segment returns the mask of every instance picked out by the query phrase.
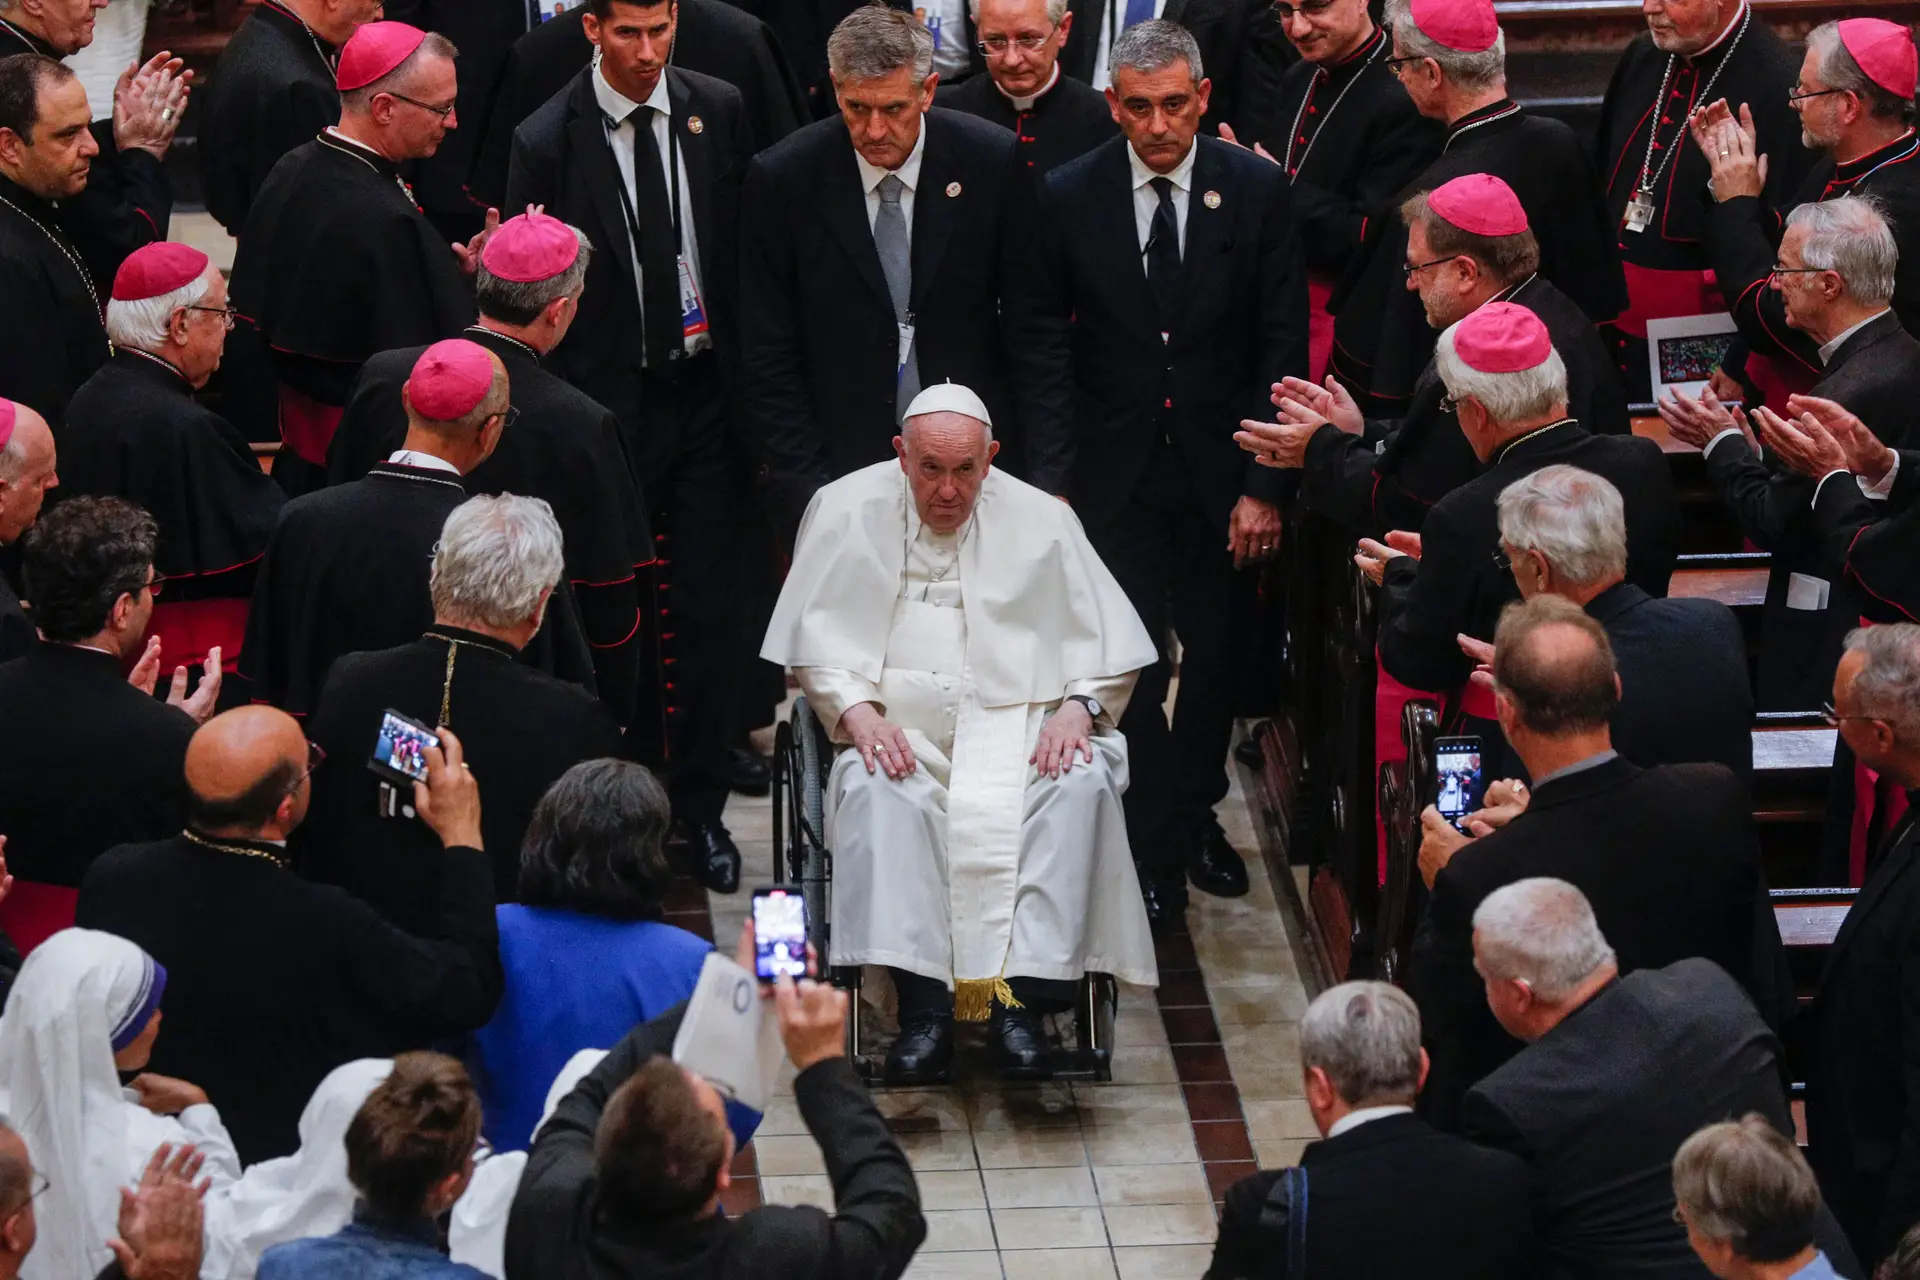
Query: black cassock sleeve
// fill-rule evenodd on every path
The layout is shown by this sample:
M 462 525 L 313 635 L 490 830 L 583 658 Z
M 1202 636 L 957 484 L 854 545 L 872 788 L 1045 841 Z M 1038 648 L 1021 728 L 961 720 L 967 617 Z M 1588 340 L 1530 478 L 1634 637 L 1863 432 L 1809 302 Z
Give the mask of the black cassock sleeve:
M 172 186 L 159 160 L 143 150 L 120 151 L 114 139 L 111 119 L 95 122 L 91 130 L 101 149 L 91 168 L 87 189 L 69 203 L 65 223 L 105 300 L 120 264 L 137 248 L 166 238 L 173 202 Z
M 1875 503 L 1864 495 L 1850 473 L 1834 473 L 1821 484 L 1813 507 L 1815 528 L 1826 562 L 1855 580 L 1871 599 L 1869 611 L 1880 621 L 1920 621 L 1920 566 L 1911 551 L 1920 541 L 1920 505 L 1908 505 L 1885 519 Z M 1902 471 L 1906 471 L 1909 457 L 1902 454 Z
M 1796 526 L 1804 523 L 1813 495 L 1814 480 L 1769 466 L 1755 455 L 1744 439 L 1728 438 L 1713 446 L 1706 456 L 1706 473 L 1725 508 L 1734 515 L 1744 535 L 1764 550 L 1778 554 Z
M 1469 632 L 1477 591 L 1478 563 L 1489 560 L 1485 547 L 1478 547 L 1457 525 L 1456 517 L 1441 504 L 1430 511 L 1422 529 L 1423 554 L 1418 560 L 1404 556 L 1388 559 L 1383 576 L 1379 615 L 1378 649 L 1381 665 L 1391 676 L 1412 688 L 1437 692 L 1449 690 L 1467 678 L 1473 665 L 1458 646 L 1456 636 Z

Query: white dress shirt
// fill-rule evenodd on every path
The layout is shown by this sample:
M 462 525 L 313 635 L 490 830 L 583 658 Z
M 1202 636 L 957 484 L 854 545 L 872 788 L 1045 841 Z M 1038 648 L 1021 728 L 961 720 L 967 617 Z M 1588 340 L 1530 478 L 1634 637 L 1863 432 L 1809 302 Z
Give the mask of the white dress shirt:
M 1132 177 L 1138 242 L 1144 254 L 1159 201 L 1158 191 L 1150 184 L 1154 178 L 1167 177 L 1173 184 L 1172 200 L 1183 258 L 1193 170 L 1197 151 L 1197 140 L 1173 171 L 1163 175 L 1152 170 L 1129 145 L 1127 152 Z
M 1889 309 L 1884 307 L 1849 327 L 1818 348 L 1818 355 L 1823 366 L 1829 364 L 1841 345 L 1866 325 L 1877 319 Z
M 882 202 L 878 189 L 879 184 L 890 173 L 900 178 L 904 188 L 901 199 L 901 206 L 907 232 L 908 245 L 911 249 L 916 190 L 922 166 L 926 133 L 926 121 L 923 115 L 918 137 L 906 161 L 896 170 L 887 170 L 874 166 L 855 150 L 855 158 L 865 196 L 870 230 L 876 225 Z
M 676 184 L 680 194 L 681 228 L 680 256 L 690 273 L 705 309 L 707 302 L 701 275 L 684 149 L 670 147 L 671 104 L 664 70 L 645 103 L 635 103 L 612 87 L 601 72 L 596 53 L 593 86 L 596 101 L 607 119 L 622 121 L 608 132 L 614 159 L 637 217 L 638 200 L 634 182 L 635 138 L 633 112 L 648 111 L 669 194 L 670 207 Z M 629 230 L 637 298 L 644 299 L 641 254 Z M 710 332 L 684 337 L 685 350 L 691 353 L 711 347 Z M 676 155 L 678 164 L 669 169 L 669 157 Z
M 1105 90 L 1111 83 L 1109 60 L 1113 44 L 1120 33 L 1110 30 L 1110 22 L 1123 22 L 1126 12 L 1126 0 L 1102 0 L 1100 7 L 1099 29 L 1096 34 L 1096 56 L 1091 83 L 1096 90 Z M 1154 0 L 1152 17 L 1159 20 L 1163 15 L 1167 0 Z
M 1412 1113 L 1413 1108 L 1405 1105 L 1384 1105 L 1375 1107 L 1361 1108 L 1350 1112 L 1332 1125 L 1326 1134 L 1326 1138 L 1335 1138 L 1366 1123 L 1391 1116 Z
M 412 467 L 418 469 L 448 472 L 457 476 L 461 475 L 459 469 L 448 461 L 424 452 L 402 448 L 390 454 L 386 461 L 390 464 Z

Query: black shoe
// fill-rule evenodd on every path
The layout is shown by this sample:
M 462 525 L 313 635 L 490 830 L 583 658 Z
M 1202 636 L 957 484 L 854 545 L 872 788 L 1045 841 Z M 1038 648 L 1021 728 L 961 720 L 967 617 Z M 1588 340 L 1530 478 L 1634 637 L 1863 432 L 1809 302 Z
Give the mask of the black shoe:
M 992 1020 L 997 1064 L 1000 1078 L 1010 1080 L 1045 1080 L 1051 1077 L 1050 1051 L 1041 1015 L 1029 1009 L 1014 1009 L 995 1007 Z
M 1181 881 L 1142 877 L 1141 890 L 1152 935 L 1158 938 L 1177 928 L 1184 926 L 1188 899 L 1186 885 Z
M 953 1026 L 951 1016 L 937 1013 L 909 1014 L 887 1055 L 884 1077 L 891 1084 L 924 1084 L 939 1081 L 946 1077 L 953 1055 Z
M 1187 873 L 1189 882 L 1196 888 L 1211 895 L 1231 898 L 1245 895 L 1249 890 L 1248 874 L 1242 857 L 1228 842 L 1217 820 L 1211 817 L 1193 833 L 1187 855 Z
M 687 823 L 684 828 L 688 867 L 695 880 L 710 891 L 731 895 L 738 889 L 741 869 L 741 853 L 726 827 L 718 821 Z
M 736 747 L 728 750 L 728 785 L 733 792 L 749 796 L 759 797 L 768 795 L 771 787 L 771 773 L 767 761 L 756 752 L 748 748 Z

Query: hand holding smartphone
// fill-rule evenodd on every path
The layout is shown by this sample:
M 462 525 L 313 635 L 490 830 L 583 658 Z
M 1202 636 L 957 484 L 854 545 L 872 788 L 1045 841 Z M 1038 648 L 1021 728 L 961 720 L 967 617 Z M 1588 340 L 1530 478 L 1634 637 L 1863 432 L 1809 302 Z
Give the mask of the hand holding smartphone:
M 388 709 L 384 713 L 368 765 L 373 772 L 402 788 L 404 794 L 411 794 L 411 784 L 426 781 L 428 774 L 425 752 L 428 747 L 440 747 L 440 737 L 435 730 L 392 709 Z
M 808 972 L 808 923 L 805 899 L 796 891 L 782 888 L 762 888 L 754 891 L 752 899 L 756 976 L 764 983 L 772 983 L 783 973 L 798 981 Z
M 1481 737 L 1472 735 L 1439 737 L 1434 744 L 1434 773 L 1437 783 L 1437 793 L 1434 802 L 1439 813 L 1458 831 L 1466 835 L 1465 817 L 1481 808 L 1485 791 Z

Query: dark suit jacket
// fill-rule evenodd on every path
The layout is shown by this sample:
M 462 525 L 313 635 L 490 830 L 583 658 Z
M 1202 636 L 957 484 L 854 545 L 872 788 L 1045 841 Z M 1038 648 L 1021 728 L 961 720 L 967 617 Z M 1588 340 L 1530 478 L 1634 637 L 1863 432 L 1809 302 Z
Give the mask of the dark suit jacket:
M 1308 1144 L 1299 1160 L 1308 1177 L 1306 1240 L 1307 1274 L 1317 1280 L 1369 1280 L 1418 1276 L 1425 1280 L 1519 1280 L 1527 1275 L 1531 1245 L 1526 1167 L 1515 1155 L 1481 1148 L 1458 1137 L 1440 1133 L 1413 1115 L 1392 1115 L 1369 1121 L 1340 1135 Z M 1262 1171 L 1229 1187 L 1212 1263 L 1205 1280 L 1304 1280 L 1290 1274 L 1283 1241 L 1259 1229 L 1262 1206 L 1280 1173 Z
M 753 159 L 744 194 L 740 307 L 742 407 L 751 432 L 770 457 L 775 479 L 799 511 L 820 484 L 893 455 L 899 334 L 874 240 L 856 158 L 843 122 L 837 117 L 810 125 Z M 950 379 L 983 396 L 1000 438 L 1014 425 L 1002 325 L 1002 300 L 1014 292 L 1031 199 L 1012 133 L 974 117 L 935 106 L 923 117 L 924 149 L 911 226 L 911 296 L 918 372 L 925 387 Z
M 184 822 L 187 793 L 183 773 L 185 752 L 196 726 L 188 715 L 130 686 L 117 658 L 94 651 L 37 642 L 27 654 L 0 670 L 0 834 L 7 836 L 6 859 L 11 873 L 26 881 L 77 888 L 95 857 L 116 844 L 164 838 L 178 832 Z
M 1270 387 L 1285 375 L 1306 376 L 1307 336 L 1305 278 L 1281 168 L 1214 139 L 1198 137 L 1183 243 L 1183 306 L 1165 341 L 1147 280 L 1136 223 L 1128 141 L 1122 136 L 1051 172 L 1044 183 L 1037 260 L 1024 275 L 1028 297 L 1015 309 L 1026 394 L 1031 482 L 1069 497 L 1090 528 L 1114 518 L 1139 485 L 1155 483 L 1147 464 L 1163 435 L 1178 449 L 1200 508 L 1224 535 L 1231 508 L 1242 494 L 1275 501 L 1285 490 L 1283 473 L 1256 465 L 1232 438 L 1242 418 L 1270 418 Z
M 1671 1160 L 1680 1143 L 1706 1124 L 1758 1112 L 1789 1136 L 1794 1132 L 1779 1074 L 1780 1045 L 1735 982 L 1709 960 L 1688 959 L 1659 970 L 1644 970 L 1619 979 L 1473 1089 L 1462 1108 L 1465 1134 L 1476 1141 L 1515 1152 L 1526 1161 L 1531 1175 L 1534 1226 L 1546 1264 L 1534 1274 L 1552 1280 L 1592 1277 L 1703 1280 L 1709 1275 L 1687 1243 L 1685 1229 L 1673 1219 Z
M 1452 1128 L 1455 1108 L 1466 1089 L 1520 1049 L 1492 1017 L 1472 958 L 1472 914 L 1493 891 L 1528 877 L 1549 876 L 1571 882 L 1587 896 L 1624 972 L 1664 966 L 1688 957 L 1707 957 L 1736 978 L 1763 1011 L 1774 1009 L 1775 962 L 1781 945 L 1768 903 L 1748 788 L 1721 766 L 1707 763 L 1643 769 L 1617 756 L 1602 764 L 1538 784 L 1527 811 L 1509 824 L 1460 850 L 1434 880 L 1429 909 L 1416 937 L 1408 986 L 1421 1008 L 1423 1035 L 1434 1063 L 1422 1099 L 1423 1113 Z
M 1104 96 L 1084 83 L 1062 74 L 1025 112 L 1017 110 L 1012 99 L 1002 92 L 989 74 L 980 73 L 954 84 L 941 83 L 936 90 L 935 104 L 978 117 L 1014 132 L 1019 139 L 1021 159 L 1036 181 L 1061 164 L 1078 157 L 1120 132 Z
M 633 439 L 646 440 L 648 421 L 641 406 L 642 316 L 635 280 L 634 252 L 621 200 L 621 181 L 605 132 L 589 68 L 535 112 L 515 133 L 505 206 L 518 210 L 530 203 L 544 204 L 548 213 L 583 229 L 595 247 L 576 324 L 548 359 L 554 371 L 615 413 Z M 666 73 L 673 131 L 689 177 L 681 217 L 691 217 L 699 252 L 701 277 L 715 347 L 725 355 L 735 340 L 734 310 L 739 219 L 738 191 L 753 149 L 739 92 L 722 80 L 670 66 Z M 689 128 L 693 117 L 702 121 L 698 133 Z M 647 476 L 646 459 L 634 459 Z
M 1744 637 L 1737 618 L 1728 607 L 1713 600 L 1657 598 L 1623 581 L 1588 602 L 1585 610 L 1606 629 L 1622 686 L 1622 697 L 1611 724 L 1613 744 L 1623 757 L 1645 768 L 1666 764 L 1716 763 L 1725 766 L 1744 782 L 1751 781 L 1753 700 L 1748 680 Z
M 1834 571 L 1819 540 L 1811 509 L 1816 481 L 1755 453 L 1742 441 L 1729 438 L 1712 447 L 1706 455 L 1707 478 L 1748 539 L 1772 554 L 1767 595 L 1763 607 L 1758 686 L 1759 706 L 1766 710 L 1807 710 L 1819 706 L 1829 695 L 1844 636 L 1862 613 L 1859 588 Z M 1920 345 L 1889 310 L 1849 337 L 1835 352 L 1811 394 L 1835 400 L 1857 415 L 1882 441 L 1897 449 L 1920 442 L 1920 435 L 1911 428 L 1914 389 L 1920 386 Z M 1789 588 L 1796 574 L 1830 581 L 1828 607 L 1817 610 L 1788 607 Z
M 1379 656 L 1384 669 L 1403 683 L 1416 689 L 1446 691 L 1466 680 L 1473 666 L 1457 645 L 1459 633 L 1491 641 L 1501 608 L 1519 596 L 1511 574 L 1492 559 L 1499 548 L 1497 499 L 1509 484 L 1549 465 L 1568 464 L 1602 475 L 1618 488 L 1624 500 L 1628 543 L 1627 580 L 1658 597 L 1666 594 L 1677 549 L 1678 519 L 1670 467 L 1656 443 L 1637 437 L 1594 436 L 1570 423 L 1505 444 L 1479 476 L 1436 502 L 1422 527 L 1423 556 L 1393 558 L 1386 564 L 1380 601 Z
M 166 1033 L 155 1047 L 153 1070 L 192 1080 L 215 1097 L 244 1163 L 292 1153 L 299 1145 L 298 1120 L 315 1087 L 333 1067 L 356 1058 L 422 1049 L 485 1024 L 502 987 L 489 865 L 478 849 L 436 847 L 425 855 L 437 876 L 434 917 L 419 937 L 403 933 L 340 888 L 311 884 L 264 858 L 211 850 L 178 836 L 158 843 L 120 846 L 98 860 L 82 886 L 75 923 L 134 941 L 168 970 Z M 327 766 L 357 770 L 361 762 L 348 758 Z
M 610 1095 L 650 1058 L 670 1053 L 685 1005 L 633 1030 L 561 1103 L 538 1131 L 512 1207 L 505 1244 L 508 1280 L 620 1280 L 636 1276 L 669 1280 L 894 1280 L 927 1234 L 912 1171 L 865 1088 L 844 1056 L 817 1063 L 795 1077 L 795 1101 L 825 1158 L 837 1208 L 831 1215 L 816 1207 L 767 1205 L 734 1218 L 720 1215 L 695 1222 L 616 1221 L 596 1207 L 595 1134 Z
M 1829 952 L 1811 1017 L 1813 1039 L 1808 1064 L 1807 1126 L 1810 1156 L 1826 1198 L 1862 1257 L 1881 1258 L 1920 1216 L 1920 855 L 1920 832 L 1909 822 L 1869 876 Z
M 405 929 L 424 932 L 434 919 L 439 884 L 438 839 L 424 823 L 412 817 L 381 817 L 377 810 L 380 779 L 366 768 L 385 711 L 391 708 L 429 725 L 438 723 L 443 695 L 451 713 L 446 723 L 460 737 L 467 761 L 484 789 L 483 830 L 495 902 L 517 901 L 521 843 L 534 808 L 548 787 L 576 762 L 621 754 L 620 732 L 607 708 L 579 688 L 519 664 L 508 646 L 476 633 L 436 625 L 428 637 L 388 650 L 348 654 L 332 665 L 307 732 L 341 767 L 316 777 L 309 819 L 299 833 L 303 872 L 315 880 L 340 885 Z M 446 683 L 448 643 L 432 633 L 458 639 L 452 685 Z

